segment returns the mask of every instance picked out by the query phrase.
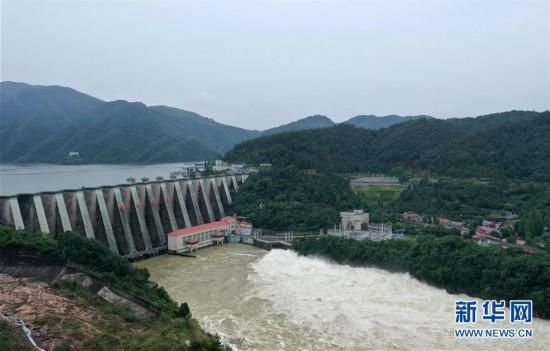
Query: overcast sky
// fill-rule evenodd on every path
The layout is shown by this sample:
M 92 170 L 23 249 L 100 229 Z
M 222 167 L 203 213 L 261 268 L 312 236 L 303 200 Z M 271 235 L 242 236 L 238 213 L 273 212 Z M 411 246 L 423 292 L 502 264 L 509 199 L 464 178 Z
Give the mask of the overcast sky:
M 513 109 L 550 110 L 550 0 L 497 1 L 493 0 L 333 1 L 196 1 L 2 0 L 2 79 L 38 84 L 68 86 L 106 100 L 122 99 L 143 102 L 149 105 L 164 104 L 193 111 L 225 123 L 248 128 L 264 129 L 313 114 L 324 114 L 339 122 L 359 114 L 428 114 L 438 117 L 469 116 Z

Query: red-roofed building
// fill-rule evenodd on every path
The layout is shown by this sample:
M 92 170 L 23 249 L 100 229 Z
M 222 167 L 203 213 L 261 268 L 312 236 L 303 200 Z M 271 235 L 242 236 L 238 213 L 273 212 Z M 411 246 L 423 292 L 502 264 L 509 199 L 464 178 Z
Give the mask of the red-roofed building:
M 404 220 L 414 222 L 422 222 L 422 216 L 419 216 L 416 212 L 412 211 L 406 211 L 402 213 L 401 216 Z
M 168 252 L 179 252 L 192 251 L 198 248 L 214 244 L 223 243 L 224 235 L 238 228 L 238 223 L 235 217 L 227 216 L 217 221 L 213 222 L 176 230 L 167 234 L 168 240 Z
M 483 233 L 479 232 L 476 232 L 472 237 L 472 239 L 477 240 L 481 240 L 487 238 L 487 235 Z
M 479 228 L 478 226 L 478 231 L 481 232 L 486 233 L 484 234 L 489 234 L 496 230 L 495 228 L 486 226 L 480 226 Z

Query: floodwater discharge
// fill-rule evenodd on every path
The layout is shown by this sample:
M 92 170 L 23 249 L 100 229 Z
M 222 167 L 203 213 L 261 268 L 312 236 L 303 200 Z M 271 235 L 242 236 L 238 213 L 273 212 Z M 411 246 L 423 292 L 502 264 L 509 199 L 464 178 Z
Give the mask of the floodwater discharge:
M 139 262 L 137 266 L 149 268 L 151 279 L 164 287 L 175 300 L 189 303 L 194 316 L 207 331 L 218 334 L 236 350 L 408 350 L 415 349 L 422 350 L 449 349 L 472 350 L 498 349 L 511 350 L 520 349 L 545 350 L 550 344 L 550 321 L 537 319 L 529 326 L 535 333 L 531 339 L 458 339 L 454 337 L 455 321 L 454 301 L 469 298 L 463 295 L 453 295 L 412 278 L 408 274 L 394 273 L 372 268 L 359 268 L 336 264 L 317 257 L 302 257 L 291 251 L 275 250 L 267 252 L 251 246 L 236 244 L 226 245 L 199 250 L 197 258 L 164 255 Z M 511 328 L 506 322 L 488 323 L 478 321 L 477 328 Z

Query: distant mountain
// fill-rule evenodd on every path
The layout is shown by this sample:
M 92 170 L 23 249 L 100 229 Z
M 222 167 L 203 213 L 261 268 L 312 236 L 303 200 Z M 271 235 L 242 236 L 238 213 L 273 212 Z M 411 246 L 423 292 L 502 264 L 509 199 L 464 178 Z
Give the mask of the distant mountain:
M 451 139 L 457 143 L 451 151 L 456 153 L 461 142 L 478 145 L 480 150 L 491 144 L 492 140 L 485 140 L 483 136 L 488 131 L 539 116 L 537 112 L 515 111 L 472 118 L 454 119 L 443 121 L 426 116 L 415 116 L 403 117 L 394 115 L 381 117 L 369 115 L 353 117 L 338 128 L 333 128 L 336 124 L 326 116 L 316 115 L 261 132 L 226 125 L 192 112 L 165 106 L 147 106 L 139 102 L 128 102 L 123 100 L 107 102 L 67 87 L 55 86 L 42 86 L 11 82 L 0 82 L 0 163 L 64 163 L 69 152 L 79 152 L 85 163 L 150 163 L 187 161 L 211 159 L 226 152 L 235 145 L 253 138 L 262 137 L 256 141 L 239 145 L 230 155 L 238 155 L 238 160 L 267 160 L 274 157 L 266 144 L 277 143 L 279 139 L 269 139 L 274 134 L 310 130 L 296 136 L 323 135 L 327 133 L 328 140 L 343 133 L 335 142 L 334 148 L 342 148 L 350 137 L 347 133 L 360 135 L 351 149 L 338 156 L 333 165 L 338 165 L 350 158 L 362 161 L 352 167 L 357 170 L 376 165 L 381 163 L 366 163 L 365 156 L 377 150 L 379 159 L 385 164 L 408 164 L 413 161 L 420 166 L 430 154 L 431 163 L 446 164 L 461 168 L 437 156 L 441 149 L 436 148 L 436 144 L 449 145 Z M 294 150 L 293 162 L 300 164 L 311 163 L 311 154 L 302 154 L 301 149 Z M 479 131 L 480 136 L 462 140 L 455 137 Z M 329 159 L 334 150 L 329 149 L 328 154 L 318 155 L 317 163 Z M 391 142 L 381 139 L 374 145 L 368 144 L 370 140 L 384 136 Z M 467 162 L 466 154 L 458 153 L 455 157 Z M 327 148 L 330 142 L 315 141 L 321 143 L 320 149 Z M 288 148 L 298 142 L 293 140 L 283 147 Z M 498 134 L 490 136 L 494 140 L 501 140 Z M 515 135 L 510 135 L 511 140 L 518 140 Z M 363 150 L 356 147 L 370 145 Z M 537 149 L 532 149 L 533 154 L 538 154 Z M 308 145 L 295 145 L 302 148 Z M 287 140 L 284 134 L 281 140 Z M 351 162 L 345 162 L 347 168 Z
M 152 106 L 151 109 L 160 113 L 166 116 L 177 118 L 182 127 L 189 136 L 202 140 L 219 153 L 225 152 L 238 143 L 261 135 L 261 131 L 249 130 L 219 123 L 212 119 L 204 117 L 196 113 L 166 106 Z
M 286 132 L 293 131 L 331 127 L 335 125 L 333 121 L 327 117 L 322 115 L 313 115 L 296 121 L 263 131 L 261 135 L 269 135 Z
M 395 167 L 419 170 L 452 176 L 467 177 L 506 177 L 550 182 L 550 112 L 511 111 L 476 118 L 441 120 L 437 119 L 419 119 L 397 124 L 390 127 L 376 130 L 358 128 L 349 124 L 343 124 L 330 128 L 298 131 L 262 137 L 238 144 L 224 157 L 228 160 L 239 160 L 252 163 L 268 162 L 278 167 L 294 166 L 299 169 L 315 168 L 323 172 L 386 172 Z
M 96 163 L 151 163 L 202 160 L 211 158 L 226 151 L 236 143 L 257 136 L 260 132 L 247 130 L 218 123 L 213 120 L 191 112 L 163 106 L 150 107 L 138 102 L 133 103 L 125 101 L 106 102 L 69 88 L 54 86 L 35 86 L 21 83 L 1 82 L 0 87 L 1 105 L 0 116 L 2 123 L 0 130 L 0 162 L 32 162 L 61 163 L 65 161 L 68 153 L 74 151 L 79 152 L 85 162 Z
M 387 115 L 389 116 L 359 115 L 341 123 L 342 124 L 350 124 L 358 127 L 370 129 L 377 129 L 386 128 L 396 124 L 419 119 L 429 119 L 434 117 L 425 115 L 411 116 Z M 263 131 L 261 134 L 262 136 L 294 131 L 332 127 L 338 124 L 327 117 L 322 115 L 314 115 L 296 121 Z
M 71 122 L 59 131 L 46 138 L 29 152 L 19 157 L 18 162 L 34 162 L 39 159 L 43 162 L 63 162 L 70 151 L 78 151 L 86 162 L 97 163 L 138 163 L 169 162 L 187 160 L 201 160 L 215 157 L 218 153 L 202 140 L 187 136 L 188 131 L 184 129 L 176 118 L 165 116 L 149 108 L 141 103 L 132 103 L 125 101 L 115 101 L 102 104 L 88 114 L 88 118 L 78 122 Z
M 103 103 L 103 101 L 69 88 L 54 86 L 35 86 L 21 83 L 7 82 L 0 82 L 0 144 L 1 148 L 0 161 L 15 161 L 49 136 L 64 128 L 68 123 L 82 121 L 90 111 Z
M 386 128 L 396 124 L 419 119 L 429 119 L 434 118 L 427 115 L 407 116 L 391 115 L 385 116 L 363 115 L 359 115 L 348 120 L 342 123 L 346 124 L 350 124 L 359 127 L 371 129 L 377 129 Z

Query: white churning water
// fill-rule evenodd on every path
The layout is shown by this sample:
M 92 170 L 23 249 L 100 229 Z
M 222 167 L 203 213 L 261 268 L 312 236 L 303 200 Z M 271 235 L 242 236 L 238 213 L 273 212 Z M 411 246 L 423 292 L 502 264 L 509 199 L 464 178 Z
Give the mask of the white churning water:
M 453 295 L 420 282 L 406 274 L 394 273 L 372 268 L 357 268 L 335 264 L 321 258 L 297 256 L 293 251 L 274 250 L 268 253 L 249 246 L 235 244 L 201 250 L 197 259 L 172 256 L 160 256 L 137 264 L 149 268 L 153 280 L 165 287 L 176 300 L 189 302 L 194 316 L 206 330 L 222 336 L 239 350 L 368 350 L 389 349 L 393 350 L 476 349 L 523 349 L 544 350 L 550 345 L 550 322 L 536 319 L 532 325 L 534 336 L 531 340 L 459 340 L 454 337 L 454 302 L 467 296 Z M 500 328 L 510 327 L 503 322 L 493 326 Z M 491 327 L 489 323 L 478 323 L 477 327 Z

